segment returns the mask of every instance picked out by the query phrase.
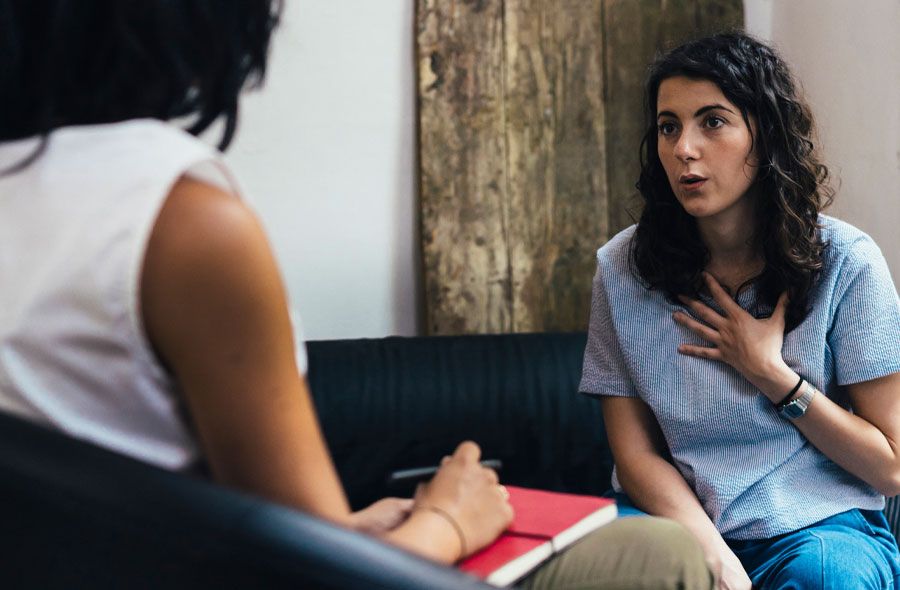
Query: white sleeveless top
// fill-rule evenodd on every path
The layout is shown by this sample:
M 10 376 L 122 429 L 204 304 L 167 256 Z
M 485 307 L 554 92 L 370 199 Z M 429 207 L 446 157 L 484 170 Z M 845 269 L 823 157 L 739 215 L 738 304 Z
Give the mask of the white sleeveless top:
M 153 354 L 142 326 L 139 284 L 146 246 L 157 216 L 175 181 L 186 174 L 240 196 L 240 192 L 216 150 L 171 125 L 153 120 L 136 120 L 115 124 L 61 128 L 51 134 L 47 150 L 25 169 L 0 179 L 0 411 L 16 414 L 80 438 L 168 469 L 188 469 L 200 456 L 174 383 Z M 33 153 L 37 139 L 0 143 L 0 169 L 7 169 Z M 305 371 L 304 346 L 298 345 L 298 364 Z

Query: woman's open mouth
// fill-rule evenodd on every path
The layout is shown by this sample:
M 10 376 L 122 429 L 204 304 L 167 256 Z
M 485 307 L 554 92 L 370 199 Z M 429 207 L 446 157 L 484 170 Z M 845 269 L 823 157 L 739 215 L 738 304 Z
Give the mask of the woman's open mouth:
M 684 175 L 679 178 L 679 183 L 682 188 L 687 191 L 692 191 L 697 190 L 704 185 L 707 180 L 706 178 L 696 175 L 690 174 L 692 175 Z

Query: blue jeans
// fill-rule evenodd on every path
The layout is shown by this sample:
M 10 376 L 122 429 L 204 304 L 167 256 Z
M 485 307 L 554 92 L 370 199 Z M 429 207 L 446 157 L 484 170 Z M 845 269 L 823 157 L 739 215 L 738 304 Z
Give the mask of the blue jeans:
M 882 512 L 855 509 L 829 517 L 802 529 L 767 539 L 751 540 L 725 540 L 739 559 L 756 589 L 767 590 L 871 590 L 900 589 L 900 553 Z M 624 494 L 614 494 L 622 517 L 642 514 Z
M 744 541 L 725 540 L 740 560 L 756 588 L 786 590 L 869 590 L 891 589 L 900 584 L 900 553 L 882 512 L 854 509 L 833 516 L 802 529 L 768 539 Z

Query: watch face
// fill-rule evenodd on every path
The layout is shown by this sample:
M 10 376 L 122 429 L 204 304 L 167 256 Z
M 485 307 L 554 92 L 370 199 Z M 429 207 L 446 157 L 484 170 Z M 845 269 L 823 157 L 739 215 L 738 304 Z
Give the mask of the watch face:
M 804 415 L 807 407 L 805 404 L 800 404 L 801 400 L 799 399 L 793 401 L 782 409 L 782 414 L 786 417 L 790 419 L 795 419 L 800 417 Z
M 781 409 L 780 414 L 789 419 L 795 419 L 804 415 L 817 391 L 814 387 L 808 384 L 807 388 L 801 396 L 787 404 Z

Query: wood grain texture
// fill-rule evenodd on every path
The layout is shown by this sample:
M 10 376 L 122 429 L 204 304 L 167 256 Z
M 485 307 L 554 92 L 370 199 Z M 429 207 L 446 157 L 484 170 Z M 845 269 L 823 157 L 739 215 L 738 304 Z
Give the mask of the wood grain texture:
M 563 331 L 584 329 L 588 319 L 595 247 L 607 239 L 605 141 L 602 52 L 602 0 L 506 0 L 506 128 L 508 163 L 508 193 L 510 228 L 510 270 L 512 278 L 512 331 Z
M 640 214 L 639 196 L 635 188 L 639 172 L 639 146 L 645 130 L 643 86 L 650 63 L 660 54 L 688 40 L 720 31 L 743 28 L 743 0 L 604 0 L 604 46 L 607 129 L 606 146 L 609 195 L 610 193 L 609 230 L 611 236 L 632 224 Z
M 507 226 L 505 127 L 503 100 L 503 23 L 502 2 L 474 1 L 419 0 L 417 14 L 421 221 L 425 286 L 426 328 L 429 334 L 452 334 L 511 331 L 510 283 Z

